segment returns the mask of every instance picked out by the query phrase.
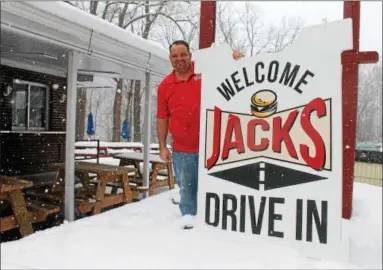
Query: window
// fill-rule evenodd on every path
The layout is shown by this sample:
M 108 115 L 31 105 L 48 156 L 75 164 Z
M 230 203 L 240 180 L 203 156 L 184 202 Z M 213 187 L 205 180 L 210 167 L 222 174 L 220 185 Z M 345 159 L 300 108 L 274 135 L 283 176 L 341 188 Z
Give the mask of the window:
M 48 108 L 49 88 L 45 85 L 40 84 L 26 81 L 14 80 L 13 83 L 12 117 L 12 129 L 17 130 L 48 130 Z

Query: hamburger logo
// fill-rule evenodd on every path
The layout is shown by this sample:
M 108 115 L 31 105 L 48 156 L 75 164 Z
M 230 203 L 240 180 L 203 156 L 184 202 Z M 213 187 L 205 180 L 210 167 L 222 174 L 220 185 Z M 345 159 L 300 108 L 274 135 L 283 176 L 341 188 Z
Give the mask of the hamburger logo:
M 261 90 L 255 93 L 251 98 L 251 103 L 250 107 L 252 115 L 253 115 L 260 118 L 266 118 L 274 114 L 277 110 L 277 96 L 272 90 L 264 89 L 266 90 Z

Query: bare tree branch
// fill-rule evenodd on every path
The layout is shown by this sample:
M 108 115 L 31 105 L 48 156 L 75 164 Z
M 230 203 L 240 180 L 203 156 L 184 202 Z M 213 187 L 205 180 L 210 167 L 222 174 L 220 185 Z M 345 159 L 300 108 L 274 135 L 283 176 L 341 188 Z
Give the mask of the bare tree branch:
M 126 28 L 135 22 L 148 17 L 152 16 L 156 16 L 156 17 L 160 15 L 165 17 L 169 19 L 175 23 L 184 22 L 190 22 L 186 19 L 175 19 L 169 15 L 162 12 L 152 12 L 154 13 L 149 13 L 138 16 L 128 22 L 128 23 L 123 26 L 123 28 Z
M 76 6 L 70 2 L 72 1 L 64 1 L 64 2 L 73 6 Z
M 276 52 L 281 51 L 294 42 L 300 32 L 302 24 L 300 20 L 296 18 L 290 18 L 287 22 L 286 20 L 288 19 L 284 18 L 281 21 L 279 28 L 275 27 L 275 26 L 271 28 L 270 35 L 272 38 L 270 51 L 272 52 Z
M 99 2 L 100 1 L 90 1 L 90 13 L 94 15 L 97 15 L 97 10 Z

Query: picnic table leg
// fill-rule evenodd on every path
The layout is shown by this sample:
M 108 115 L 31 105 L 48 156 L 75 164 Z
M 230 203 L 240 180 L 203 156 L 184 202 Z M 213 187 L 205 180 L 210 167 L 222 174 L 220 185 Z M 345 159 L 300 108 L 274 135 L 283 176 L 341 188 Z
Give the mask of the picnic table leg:
M 136 175 L 134 176 L 140 178 L 142 177 L 139 167 L 140 161 L 133 160 L 127 159 L 123 159 L 125 158 L 121 159 L 120 160 L 119 166 L 124 167 L 129 165 L 133 165 L 136 170 Z
M 76 173 L 81 180 L 83 187 L 87 194 L 91 194 L 93 193 L 90 185 L 90 178 L 88 173 L 82 172 L 80 173 Z
M 173 172 L 173 168 L 172 163 L 167 163 L 168 179 L 169 189 L 174 189 L 175 181 Z
M 137 170 L 137 174 L 140 179 L 142 176 L 141 171 L 140 173 L 140 168 L 139 164 L 140 166 L 140 161 L 134 161 L 133 164 L 136 170 Z
M 22 237 L 29 235 L 33 233 L 33 228 L 31 222 L 29 218 L 29 212 L 27 211 L 26 204 L 24 197 L 21 190 L 14 190 L 9 192 L 9 197 L 11 206 L 16 220 L 19 226 L 19 230 Z
M 129 162 L 131 161 L 123 158 L 121 159 L 120 160 L 119 166 L 124 167 L 125 166 L 132 165 L 132 162 Z
M 52 191 L 63 190 L 64 188 L 65 171 L 60 169 L 56 175 L 54 182 L 52 186 Z
M 153 168 L 153 172 L 151 176 L 151 183 L 149 183 L 149 196 L 155 195 L 153 194 L 155 193 L 154 191 L 156 187 L 157 179 L 159 168 L 160 165 L 156 163 L 157 164 L 154 164 Z
M 93 214 L 99 214 L 101 211 L 103 200 L 105 195 L 106 185 L 107 180 L 105 176 L 101 175 L 102 176 L 98 176 L 98 181 L 96 195 L 96 202 L 93 210 Z
M 118 187 L 113 186 L 111 189 L 111 195 L 116 195 L 118 191 Z
M 129 178 L 128 174 L 124 174 L 122 177 L 123 190 L 125 198 L 125 202 L 127 203 L 131 203 L 132 201 L 132 192 L 129 186 Z

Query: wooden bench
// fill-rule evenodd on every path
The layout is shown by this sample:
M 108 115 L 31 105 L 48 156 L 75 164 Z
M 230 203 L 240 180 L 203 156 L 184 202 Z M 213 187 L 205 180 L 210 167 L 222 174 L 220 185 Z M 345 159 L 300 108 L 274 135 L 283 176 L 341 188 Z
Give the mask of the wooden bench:
M 82 214 L 92 212 L 92 214 L 97 214 L 101 212 L 101 209 L 115 205 L 132 202 L 135 193 L 130 189 L 129 180 L 129 174 L 137 172 L 134 169 L 104 164 L 100 164 L 85 162 L 75 162 L 75 174 L 81 181 L 82 187 L 75 188 L 75 203 L 79 210 Z M 57 177 L 53 185 L 52 189 L 47 192 L 52 199 L 55 198 L 55 201 L 64 201 L 65 185 L 65 163 L 52 164 L 58 171 Z M 106 186 L 111 183 L 120 183 L 124 193 L 118 194 L 106 194 Z M 88 174 L 96 174 L 96 181 L 92 182 Z M 33 195 L 40 197 L 40 198 L 47 197 L 47 195 L 41 193 Z
M 169 187 L 169 189 L 173 189 L 175 184 L 175 179 L 173 173 L 173 169 L 172 162 L 166 162 L 160 159 L 159 155 L 149 154 L 149 161 L 151 164 L 152 171 L 149 178 L 149 187 L 143 186 L 143 177 L 139 169 L 140 163 L 143 162 L 144 157 L 143 153 L 134 152 L 125 153 L 116 155 L 113 158 L 120 160 L 119 166 L 132 166 L 136 169 L 137 173 L 132 177 L 130 183 L 134 184 L 133 190 L 135 190 L 139 193 L 141 192 L 148 191 L 150 196 L 154 195 L 157 188 L 162 187 Z M 159 180 L 158 176 L 161 170 L 167 170 L 167 176 L 166 180 Z
M 32 223 L 35 223 L 45 221 L 49 215 L 60 212 L 60 208 L 57 206 L 42 202 L 37 200 L 33 201 L 25 200 L 22 190 L 33 186 L 33 182 L 9 176 L 0 175 L 0 200 L 9 200 L 13 213 L 13 215 L 1 218 L 1 231 L 7 231 L 18 227 L 22 237 L 32 234 L 33 230 Z

